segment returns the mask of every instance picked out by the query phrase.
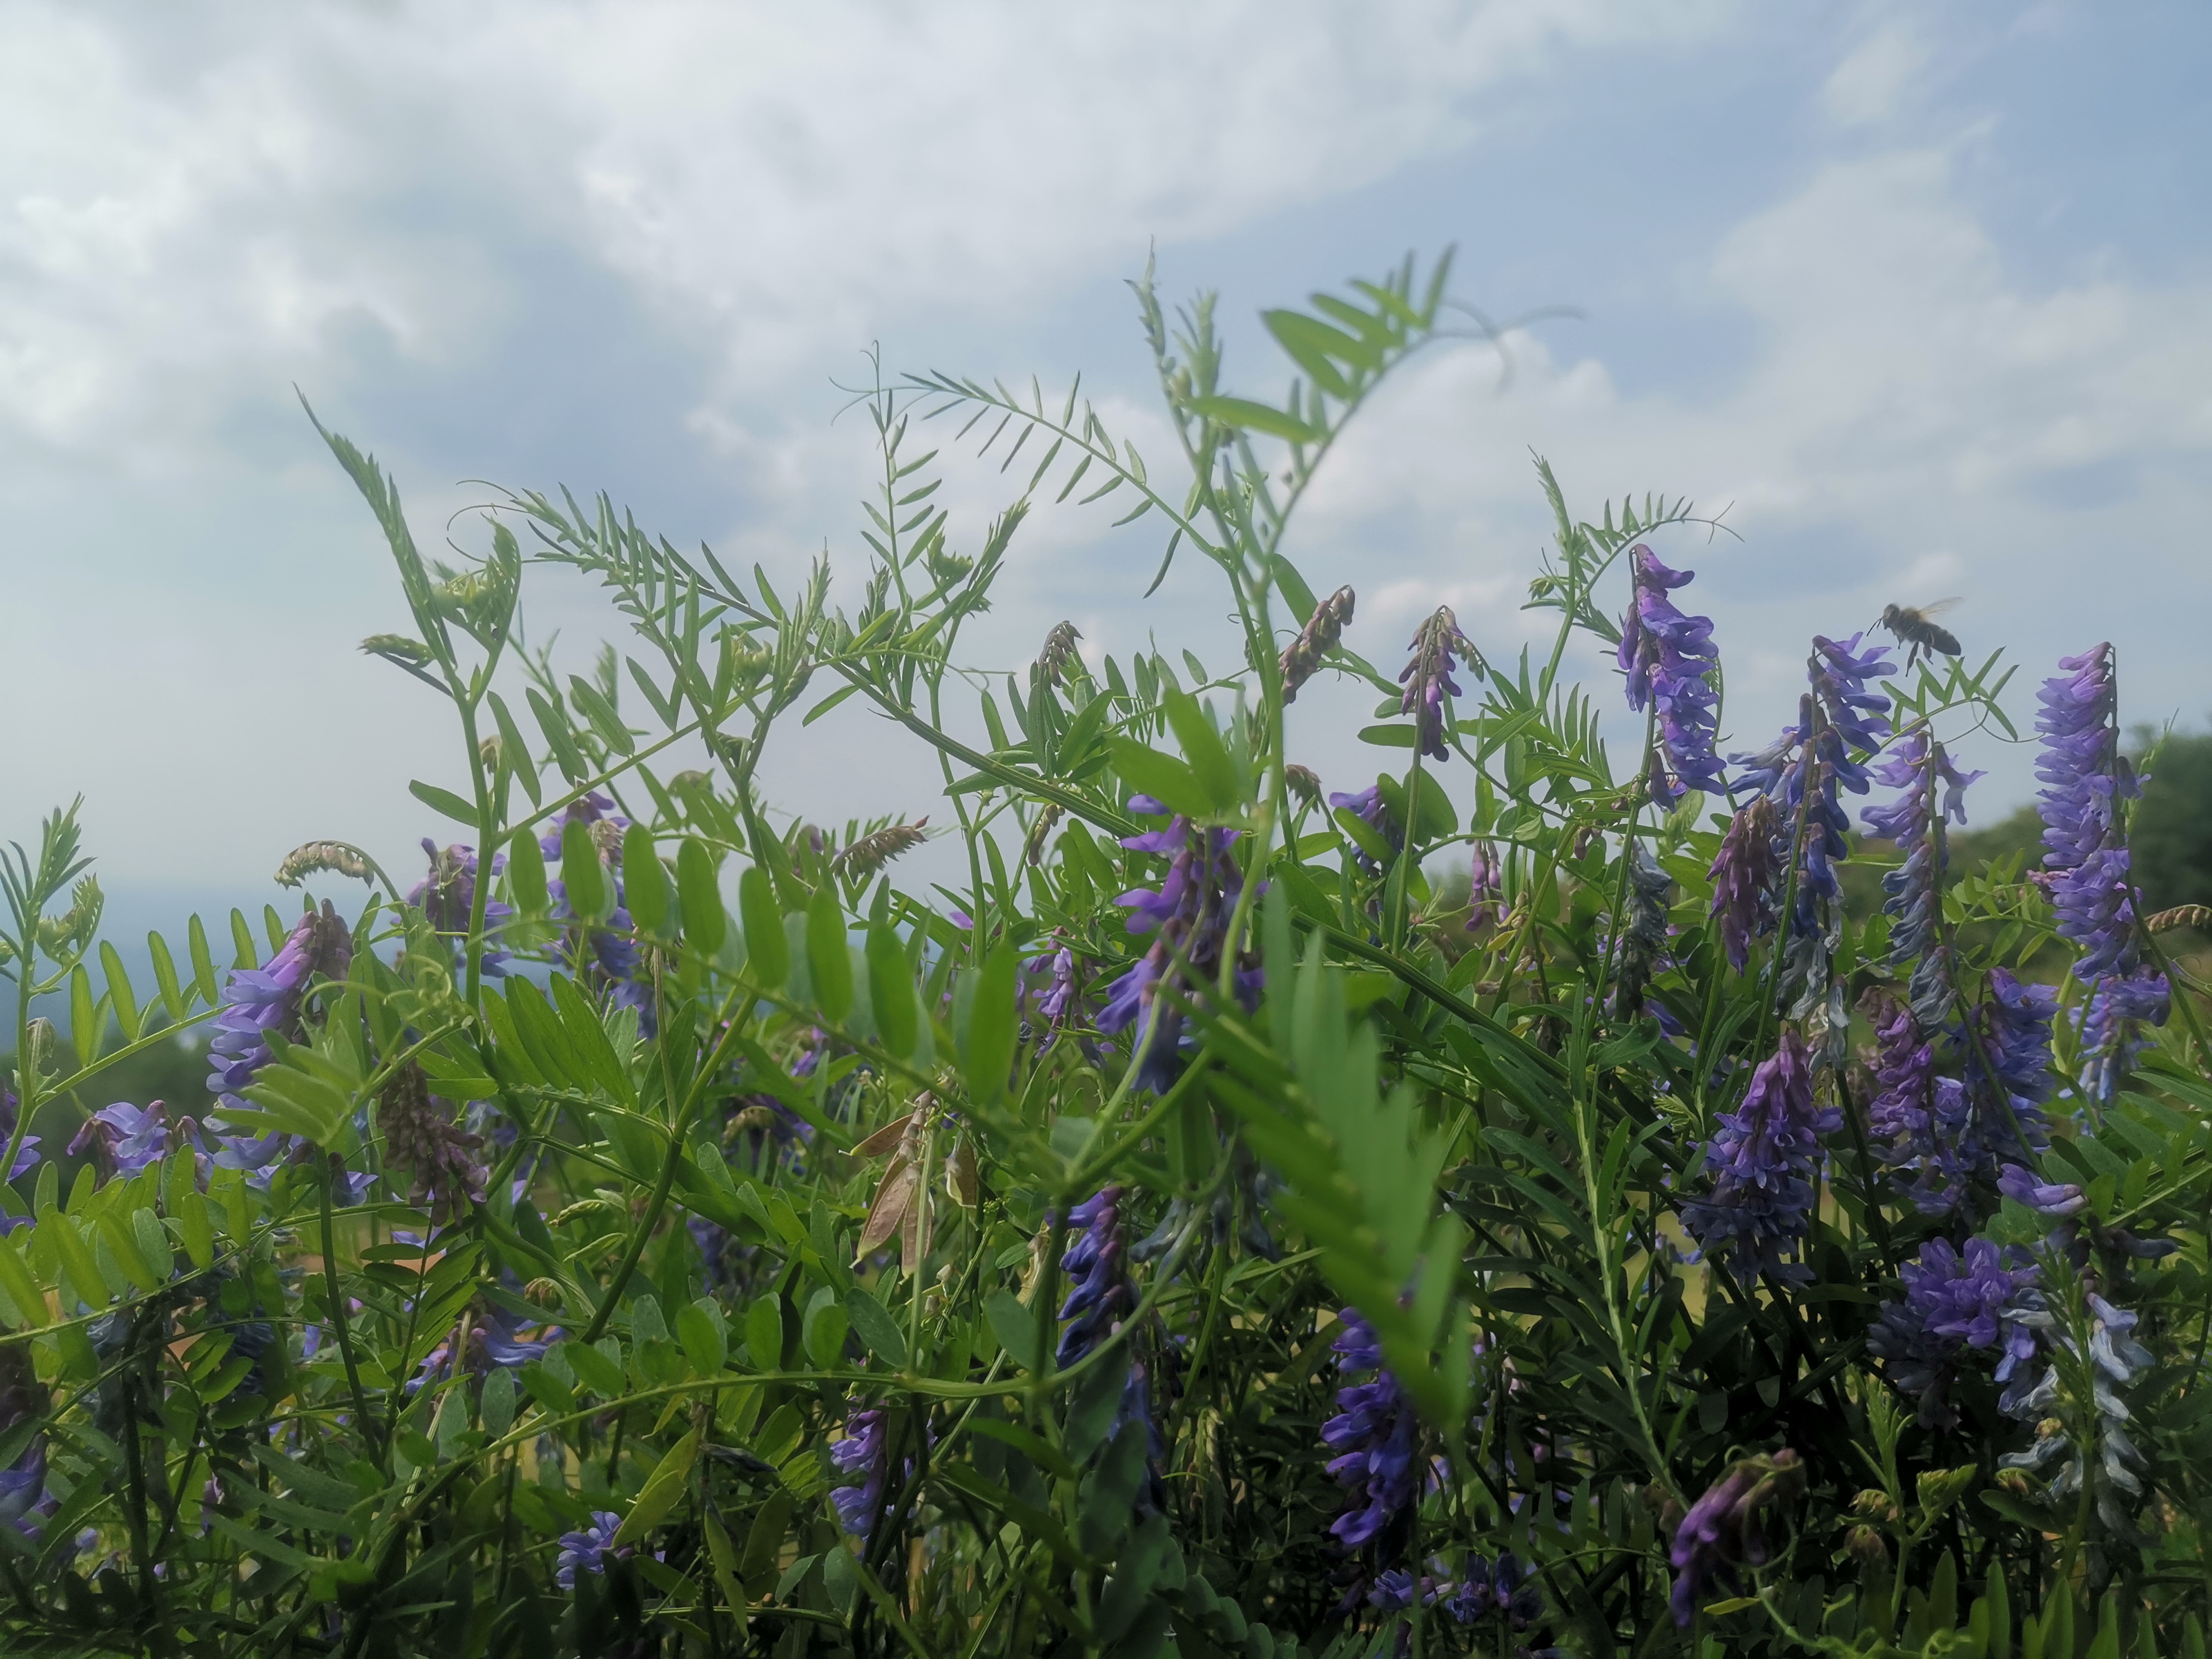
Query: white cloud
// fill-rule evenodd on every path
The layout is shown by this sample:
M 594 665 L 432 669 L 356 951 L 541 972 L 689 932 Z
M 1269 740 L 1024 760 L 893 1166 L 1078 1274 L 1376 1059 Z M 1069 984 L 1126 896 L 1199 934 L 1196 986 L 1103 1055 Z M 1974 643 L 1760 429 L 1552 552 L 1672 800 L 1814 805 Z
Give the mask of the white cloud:
M 1896 20 L 1880 27 L 1838 65 L 1823 88 L 1824 104 L 1829 117 L 1839 125 L 1850 127 L 1875 125 L 1893 116 L 1918 83 L 1932 54 L 1929 44 L 1920 30 L 1910 21 Z

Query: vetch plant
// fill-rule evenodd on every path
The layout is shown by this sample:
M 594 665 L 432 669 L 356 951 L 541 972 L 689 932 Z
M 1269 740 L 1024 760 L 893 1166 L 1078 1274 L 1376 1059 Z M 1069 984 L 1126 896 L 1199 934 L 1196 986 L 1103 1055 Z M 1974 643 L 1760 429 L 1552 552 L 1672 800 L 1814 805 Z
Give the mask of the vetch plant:
M 1520 622 L 1437 606 L 1404 638 L 1364 632 L 1349 572 L 1300 569 L 1290 526 L 1350 419 L 1413 354 L 1492 335 L 1449 298 L 1449 267 L 1412 264 L 1261 319 L 1297 376 L 1279 402 L 1233 391 L 1210 295 L 1171 313 L 1146 276 L 1136 296 L 1177 455 L 1144 457 L 1083 395 L 939 374 L 880 379 L 866 397 L 880 471 L 850 550 L 781 582 L 562 490 L 502 496 L 457 565 L 426 559 L 385 470 L 325 430 L 388 542 L 402 602 L 362 646 L 453 722 L 415 784 L 426 865 L 393 877 L 344 841 L 268 852 L 301 911 L 200 920 L 148 940 L 151 986 L 126 973 L 70 808 L 0 856 L 15 1052 L 0 1118 L 0 1650 L 206 1656 L 1294 1656 L 2203 1653 L 2212 1423 L 2204 1406 L 2212 1133 L 2201 980 L 2137 918 L 2117 653 L 2070 657 L 2041 694 L 2045 860 L 1964 868 L 1949 838 L 1980 745 L 2014 740 L 2000 656 L 1893 663 L 1839 615 L 1790 707 L 1732 701 L 1711 623 L 1684 609 L 1706 519 L 1660 495 L 1578 516 L 1540 463 L 1555 531 L 1528 592 L 1550 640 L 1509 655 Z M 975 670 L 974 631 L 1038 514 L 1107 512 L 1157 562 L 1208 566 L 1231 622 L 1182 654 L 1097 652 L 1062 622 L 1003 674 Z M 791 817 L 760 787 L 762 763 L 846 702 L 936 757 L 943 791 L 839 827 Z M 546 565 L 602 585 L 620 640 L 575 671 L 520 636 L 520 595 Z M 207 1045 L 209 1110 L 112 1100 L 112 1068 L 188 1035 Z M 1326 779 L 1310 763 L 1347 697 L 1379 770 Z M 939 503 L 947 475 L 983 464 L 1008 482 L 1005 510 L 978 523 Z M 1851 900 L 1856 866 L 1884 872 L 1880 908 Z

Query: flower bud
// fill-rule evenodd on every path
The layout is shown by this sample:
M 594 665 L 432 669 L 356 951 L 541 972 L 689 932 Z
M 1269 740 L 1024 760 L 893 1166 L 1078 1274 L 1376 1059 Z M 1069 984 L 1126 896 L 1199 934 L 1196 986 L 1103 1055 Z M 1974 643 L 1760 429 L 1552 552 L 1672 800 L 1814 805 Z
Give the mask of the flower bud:
M 558 1282 L 550 1278 L 539 1277 L 529 1281 L 523 1292 L 525 1298 L 537 1307 L 558 1308 L 563 1300 L 563 1291 Z
M 1893 1521 L 1898 1517 L 1899 1510 L 1886 1492 L 1880 1489 L 1863 1489 L 1856 1495 L 1851 1506 L 1854 1512 L 1878 1520 Z

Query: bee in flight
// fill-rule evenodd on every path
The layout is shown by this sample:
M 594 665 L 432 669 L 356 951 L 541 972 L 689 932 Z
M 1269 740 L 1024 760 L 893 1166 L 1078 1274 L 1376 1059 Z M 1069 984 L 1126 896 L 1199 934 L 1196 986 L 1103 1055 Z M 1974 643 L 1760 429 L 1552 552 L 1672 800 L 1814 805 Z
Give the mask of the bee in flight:
M 1963 648 L 1954 635 L 1931 619 L 1934 615 L 1958 603 L 1955 599 L 1945 599 L 1918 607 L 1886 605 L 1879 623 L 1901 643 L 1909 647 L 1906 668 L 1908 673 L 1923 653 L 1931 658 L 1937 653 L 1955 657 L 1960 655 Z

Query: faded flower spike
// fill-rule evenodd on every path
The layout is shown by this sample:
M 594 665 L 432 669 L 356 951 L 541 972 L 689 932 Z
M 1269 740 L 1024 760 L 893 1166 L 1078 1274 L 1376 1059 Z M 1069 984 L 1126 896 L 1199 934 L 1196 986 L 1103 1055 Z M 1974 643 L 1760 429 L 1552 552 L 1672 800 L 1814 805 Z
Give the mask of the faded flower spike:
M 866 880 L 886 864 L 924 842 L 928 819 L 926 816 L 912 823 L 894 823 L 860 837 L 836 854 L 831 862 L 839 873 L 849 879 Z
M 1441 763 L 1449 757 L 1444 741 L 1444 700 L 1461 695 L 1461 689 L 1452 678 L 1455 654 L 1479 678 L 1486 672 L 1480 656 L 1458 627 L 1451 608 L 1441 605 L 1418 629 L 1409 646 L 1413 655 L 1398 678 L 1405 688 L 1400 712 L 1416 714 L 1417 748 Z
M 1279 665 L 1283 682 L 1283 700 L 1285 705 L 1294 701 L 1298 690 L 1316 672 L 1327 653 L 1337 645 L 1344 628 L 1352 620 L 1355 599 L 1353 588 L 1346 585 L 1318 605 L 1301 631 L 1283 653 Z
M 1076 643 L 1083 637 L 1071 622 L 1063 620 L 1048 632 L 1035 665 L 1038 675 L 1046 682 L 1055 687 L 1065 685 L 1072 669 L 1080 670 L 1080 660 Z
M 315 841 L 297 847 L 282 860 L 272 876 L 277 885 L 297 888 L 307 875 L 326 872 L 368 882 L 376 879 L 375 866 L 366 853 L 349 843 L 337 841 Z
M 1769 1557 L 1762 1511 L 1775 1502 L 1792 1499 L 1804 1490 L 1806 1473 L 1797 1454 L 1785 1447 L 1770 1455 L 1741 1459 L 1689 1509 L 1675 1533 L 1670 1559 L 1676 1573 L 1671 1601 L 1673 1614 L 1680 1627 L 1691 1625 L 1698 1606 L 1716 1584 L 1735 1595 L 1743 1588 L 1736 1568 L 1763 1565 Z

